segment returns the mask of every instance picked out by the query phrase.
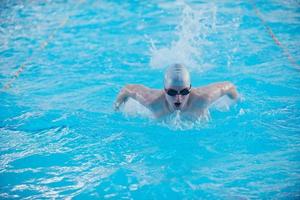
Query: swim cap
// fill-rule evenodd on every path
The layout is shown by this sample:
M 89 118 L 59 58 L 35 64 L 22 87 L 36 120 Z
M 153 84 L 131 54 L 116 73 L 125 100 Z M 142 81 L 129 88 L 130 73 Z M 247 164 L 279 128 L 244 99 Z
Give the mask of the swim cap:
M 177 86 L 179 87 L 184 86 L 189 87 L 190 85 L 190 76 L 188 70 L 183 65 L 179 64 L 175 64 L 168 67 L 168 68 L 165 73 L 164 80 L 164 84 L 165 88 L 169 88 L 173 86 Z

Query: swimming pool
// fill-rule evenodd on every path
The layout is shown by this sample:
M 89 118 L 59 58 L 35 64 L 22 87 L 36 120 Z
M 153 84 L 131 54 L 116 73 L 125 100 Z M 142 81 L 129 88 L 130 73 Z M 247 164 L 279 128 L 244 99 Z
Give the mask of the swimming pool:
M 295 0 L 283 1 L 235 1 L 213 2 L 191 1 L 110 1 L 80 0 L 61 1 L 51 0 L 43 2 L 6 0 L 1 2 L 0 57 L 1 82 L 0 105 L 0 199 L 46 199 L 50 198 L 85 199 L 290 199 L 300 198 L 300 88 L 299 70 L 300 56 L 299 43 L 300 39 L 299 2 Z M 183 63 L 190 69 L 193 86 L 199 86 L 214 82 L 228 80 L 237 85 L 241 98 L 239 102 L 228 107 L 225 100 L 211 108 L 209 122 L 187 122 L 175 117 L 166 122 L 151 119 L 143 108 L 135 102 L 129 102 L 123 113 L 113 111 L 112 105 L 118 92 L 125 83 L 143 84 L 155 88 L 162 88 L 164 68 L 176 62 Z

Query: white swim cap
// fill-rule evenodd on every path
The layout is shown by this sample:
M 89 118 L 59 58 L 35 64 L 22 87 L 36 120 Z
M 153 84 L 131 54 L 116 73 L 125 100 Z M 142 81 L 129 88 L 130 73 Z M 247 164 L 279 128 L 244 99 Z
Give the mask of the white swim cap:
M 179 64 L 175 64 L 168 67 L 168 68 L 165 73 L 164 80 L 164 84 L 165 88 L 169 88 L 173 86 L 178 87 L 184 86 L 189 87 L 191 83 L 190 82 L 190 76 L 188 70 L 183 65 Z

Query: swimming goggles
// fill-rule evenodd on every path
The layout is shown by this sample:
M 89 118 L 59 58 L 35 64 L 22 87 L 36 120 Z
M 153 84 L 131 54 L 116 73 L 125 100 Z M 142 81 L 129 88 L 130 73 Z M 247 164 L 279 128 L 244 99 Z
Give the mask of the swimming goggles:
M 167 89 L 165 88 L 166 93 L 170 96 L 182 95 L 184 96 L 189 94 L 191 90 L 191 84 L 189 88 L 185 88 L 179 91 L 172 89 Z

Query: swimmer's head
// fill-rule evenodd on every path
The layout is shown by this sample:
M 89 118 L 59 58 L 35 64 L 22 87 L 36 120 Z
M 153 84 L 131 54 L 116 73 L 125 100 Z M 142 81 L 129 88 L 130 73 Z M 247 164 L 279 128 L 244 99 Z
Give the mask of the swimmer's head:
M 168 104 L 170 109 L 175 110 L 184 110 L 186 107 L 189 97 L 189 95 L 191 87 L 190 78 L 188 70 L 182 65 L 180 64 L 174 64 L 169 67 L 166 71 L 164 79 L 165 95 Z
M 174 87 L 186 87 L 190 86 L 190 76 L 188 71 L 183 65 L 179 64 L 173 64 L 175 65 L 171 65 L 166 71 L 164 78 L 164 84 L 165 88 Z

